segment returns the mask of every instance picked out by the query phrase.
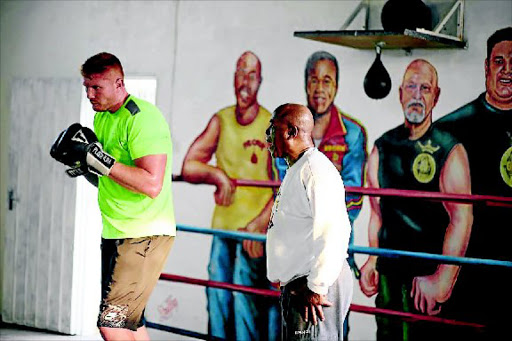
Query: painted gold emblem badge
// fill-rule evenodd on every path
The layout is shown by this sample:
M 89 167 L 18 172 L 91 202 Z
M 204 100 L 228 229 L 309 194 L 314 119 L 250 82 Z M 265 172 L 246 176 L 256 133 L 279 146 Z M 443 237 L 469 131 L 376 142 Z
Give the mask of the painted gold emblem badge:
M 501 159 L 500 165 L 500 169 L 501 175 L 504 181 L 508 186 L 512 187 L 512 147 L 509 147 L 504 153 Z
M 413 162 L 413 172 L 415 179 L 421 183 L 428 183 L 434 178 L 436 171 L 436 162 L 432 155 L 435 152 L 441 148 L 438 146 L 433 147 L 430 139 L 425 146 L 418 141 L 417 144 L 422 152 L 416 156 Z

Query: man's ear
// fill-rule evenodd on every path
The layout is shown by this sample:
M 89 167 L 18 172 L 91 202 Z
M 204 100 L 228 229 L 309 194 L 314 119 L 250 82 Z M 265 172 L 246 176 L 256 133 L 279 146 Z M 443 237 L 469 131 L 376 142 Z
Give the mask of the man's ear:
M 298 134 L 298 128 L 296 126 L 292 125 L 291 124 L 288 128 L 288 136 L 291 137 L 296 137 Z

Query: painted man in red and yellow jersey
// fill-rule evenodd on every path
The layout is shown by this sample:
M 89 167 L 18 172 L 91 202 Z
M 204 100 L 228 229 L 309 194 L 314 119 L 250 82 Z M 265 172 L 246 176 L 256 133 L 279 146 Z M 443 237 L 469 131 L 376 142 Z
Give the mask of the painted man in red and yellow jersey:
M 237 61 L 234 82 L 236 104 L 222 109 L 212 116 L 206 128 L 195 140 L 190 147 L 184 160 L 182 171 L 184 180 L 194 183 L 207 183 L 217 186 L 214 196 L 216 204 L 212 220 L 212 229 L 237 230 L 262 234 L 266 232 L 273 202 L 273 192 L 271 188 L 236 187 L 233 179 L 269 180 L 273 179 L 272 159 L 266 147 L 265 131 L 272 115 L 258 103 L 257 96 L 262 79 L 261 74 L 261 63 L 254 53 L 247 51 L 242 54 Z M 262 300 L 257 301 L 255 296 L 231 292 L 227 290 L 208 288 L 209 333 L 216 338 L 244 340 L 278 339 L 280 322 L 278 306 Z M 208 270 L 210 280 L 218 281 L 268 289 L 272 287 L 266 276 L 266 261 L 263 243 L 249 240 L 240 241 L 215 235 L 213 239 Z M 208 164 L 215 153 L 216 165 Z
M 339 109 L 334 103 L 334 99 L 338 90 L 339 71 L 337 59 L 328 52 L 318 51 L 311 55 L 306 63 L 305 74 L 305 83 L 308 106 L 315 118 L 315 125 L 312 135 L 316 147 L 330 159 L 339 171 L 345 186 L 355 186 L 360 187 L 364 186 L 364 170 L 367 157 L 366 145 L 367 141 L 366 130 L 362 124 Z M 346 194 L 346 203 L 352 226 L 362 207 L 362 196 Z
M 338 90 L 339 78 L 339 69 L 337 59 L 331 54 L 324 51 L 317 51 L 308 58 L 305 69 L 305 85 L 307 97 L 308 107 L 314 116 L 315 122 L 312 135 L 315 146 L 330 159 L 339 171 L 345 186 L 364 187 L 364 171 L 367 158 L 367 152 L 366 148 L 367 140 L 366 130 L 362 124 L 339 109 L 333 102 Z M 363 196 L 347 193 L 345 198 L 349 219 L 352 227 L 362 207 Z M 359 271 L 354 261 L 353 254 L 349 253 L 348 260 L 357 278 L 359 278 Z M 344 329 L 344 339 L 347 339 L 348 325 L 346 317 Z M 353 245 L 353 234 L 351 232 L 350 245 Z

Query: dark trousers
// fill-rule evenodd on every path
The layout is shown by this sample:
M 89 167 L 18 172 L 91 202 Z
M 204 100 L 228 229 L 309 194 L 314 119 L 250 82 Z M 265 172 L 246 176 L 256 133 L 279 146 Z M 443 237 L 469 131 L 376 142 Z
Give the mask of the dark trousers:
M 348 264 L 345 260 L 341 273 L 338 278 L 332 286 L 328 289 L 327 299 L 334 304 L 330 307 L 323 307 L 325 321 L 318 320 L 316 327 L 311 321 L 305 322 L 302 315 L 304 306 L 302 297 L 294 294 L 294 291 L 306 285 L 306 277 L 298 278 L 282 288 L 280 301 L 281 305 L 282 321 L 282 340 L 338 340 L 343 340 L 343 325 L 352 299 L 353 283 L 352 273 Z

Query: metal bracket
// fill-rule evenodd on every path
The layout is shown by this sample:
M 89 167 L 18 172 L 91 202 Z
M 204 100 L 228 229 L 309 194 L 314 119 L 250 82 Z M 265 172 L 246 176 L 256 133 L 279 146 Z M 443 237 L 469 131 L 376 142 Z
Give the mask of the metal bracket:
M 346 30 L 348 27 L 354 20 L 362 10 L 365 10 L 365 20 L 363 28 L 363 30 L 367 30 L 369 26 L 369 1 L 371 0 L 361 0 L 357 7 L 354 10 L 346 20 L 344 24 L 341 26 L 340 30 Z
M 458 8 L 457 33 L 457 38 L 462 41 L 463 40 L 464 24 L 464 0 L 457 0 L 454 4 L 450 10 L 434 29 L 435 33 L 439 34 L 442 29 L 457 10 Z
M 463 41 L 464 27 L 464 0 L 456 0 L 455 2 L 449 11 L 442 19 L 437 25 L 433 31 L 429 31 L 424 29 L 418 29 L 418 31 L 425 33 L 434 33 L 434 35 L 452 39 L 455 40 Z M 359 4 L 349 16 L 339 30 L 346 30 L 349 26 L 359 14 L 363 9 L 365 12 L 365 20 L 363 30 L 369 30 L 369 22 L 370 0 L 361 0 Z M 440 33 L 455 12 L 457 12 L 457 35 L 453 36 Z

